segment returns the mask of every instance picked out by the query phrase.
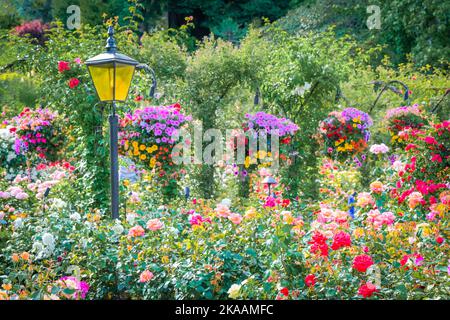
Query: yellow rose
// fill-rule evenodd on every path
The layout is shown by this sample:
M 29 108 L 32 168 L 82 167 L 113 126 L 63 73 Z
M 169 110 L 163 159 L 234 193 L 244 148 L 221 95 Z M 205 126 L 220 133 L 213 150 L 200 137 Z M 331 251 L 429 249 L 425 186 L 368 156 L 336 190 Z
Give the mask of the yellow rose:
M 229 298 L 233 299 L 237 299 L 239 296 L 240 291 L 241 287 L 241 285 L 235 284 L 233 284 L 229 289 L 227 293 L 228 293 Z

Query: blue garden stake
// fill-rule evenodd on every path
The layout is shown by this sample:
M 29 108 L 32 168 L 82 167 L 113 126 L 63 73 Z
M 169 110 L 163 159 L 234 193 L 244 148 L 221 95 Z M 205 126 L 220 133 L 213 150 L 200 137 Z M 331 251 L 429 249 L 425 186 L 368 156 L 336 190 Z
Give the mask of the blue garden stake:
M 43 197 L 43 201 L 42 208 L 44 215 L 45 213 L 46 201 L 48 196 L 50 192 L 50 188 L 48 186 L 44 193 Z
M 184 195 L 186 200 L 188 200 L 188 199 L 190 196 L 190 189 L 189 187 L 185 187 L 184 190 Z
M 349 211 L 348 210 L 350 216 L 351 216 L 353 220 L 355 217 L 355 208 L 353 205 L 351 206 L 350 206 Z M 348 201 L 348 205 L 350 205 L 355 202 L 355 197 L 356 193 L 353 193 L 355 194 L 349 196 Z

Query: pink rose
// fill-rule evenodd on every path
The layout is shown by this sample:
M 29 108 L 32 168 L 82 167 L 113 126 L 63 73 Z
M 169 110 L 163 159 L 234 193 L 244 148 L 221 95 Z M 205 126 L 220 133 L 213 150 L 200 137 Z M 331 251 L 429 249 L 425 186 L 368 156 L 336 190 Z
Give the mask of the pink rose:
M 144 235 L 145 234 L 145 230 L 142 227 L 138 225 L 139 226 L 132 227 L 129 231 L 128 236 L 133 237 L 139 237 Z
M 139 281 L 140 283 L 144 283 L 148 282 L 153 279 L 154 275 L 151 271 L 147 270 L 146 270 L 141 273 Z
M 227 205 L 220 203 L 220 205 L 219 203 L 215 209 L 215 213 L 216 211 L 217 216 L 222 217 L 228 217 L 231 213 Z
M 19 200 L 23 200 L 28 198 L 29 197 L 28 194 L 24 193 L 25 192 L 21 192 L 17 194 L 16 194 L 15 198 Z
M 158 219 L 152 219 L 147 222 L 147 229 L 151 230 L 152 231 L 156 231 L 162 228 L 163 227 L 163 223 Z
M 231 213 L 228 217 L 228 218 L 232 223 L 236 224 L 240 224 L 242 220 L 242 216 L 240 214 L 236 213 Z

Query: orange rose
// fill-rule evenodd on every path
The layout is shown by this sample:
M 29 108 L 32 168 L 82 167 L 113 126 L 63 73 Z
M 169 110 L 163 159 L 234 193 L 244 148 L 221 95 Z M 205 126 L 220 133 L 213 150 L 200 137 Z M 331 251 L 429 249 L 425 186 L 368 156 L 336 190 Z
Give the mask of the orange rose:
M 15 253 L 11 256 L 12 261 L 16 263 L 19 262 L 19 255 Z
M 384 188 L 384 187 L 383 183 L 379 181 L 375 181 L 370 184 L 370 187 L 371 191 L 378 194 L 383 192 Z
M 20 256 L 22 259 L 28 261 L 30 258 L 30 254 L 27 252 L 23 252 Z

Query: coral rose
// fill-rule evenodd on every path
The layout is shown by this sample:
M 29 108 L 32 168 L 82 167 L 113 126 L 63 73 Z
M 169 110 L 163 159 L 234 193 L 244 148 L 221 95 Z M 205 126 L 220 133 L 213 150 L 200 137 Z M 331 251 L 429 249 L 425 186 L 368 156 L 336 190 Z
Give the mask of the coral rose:
M 128 236 L 133 237 L 139 237 L 144 235 L 145 234 L 145 230 L 140 226 L 135 226 L 130 229 L 128 233 Z
M 236 213 L 231 213 L 228 217 L 228 218 L 232 223 L 236 224 L 240 224 L 242 220 L 242 216 L 240 214 Z
M 152 219 L 148 221 L 146 226 L 147 228 L 148 229 L 152 231 L 156 231 L 162 228 L 164 224 L 158 219 Z
M 384 187 L 383 183 L 379 181 L 375 181 L 370 184 L 370 187 L 371 191 L 378 194 L 383 192 L 384 188 Z
M 146 270 L 141 273 L 139 281 L 140 283 L 144 283 L 148 282 L 153 279 L 154 275 L 151 271 L 147 270 Z

